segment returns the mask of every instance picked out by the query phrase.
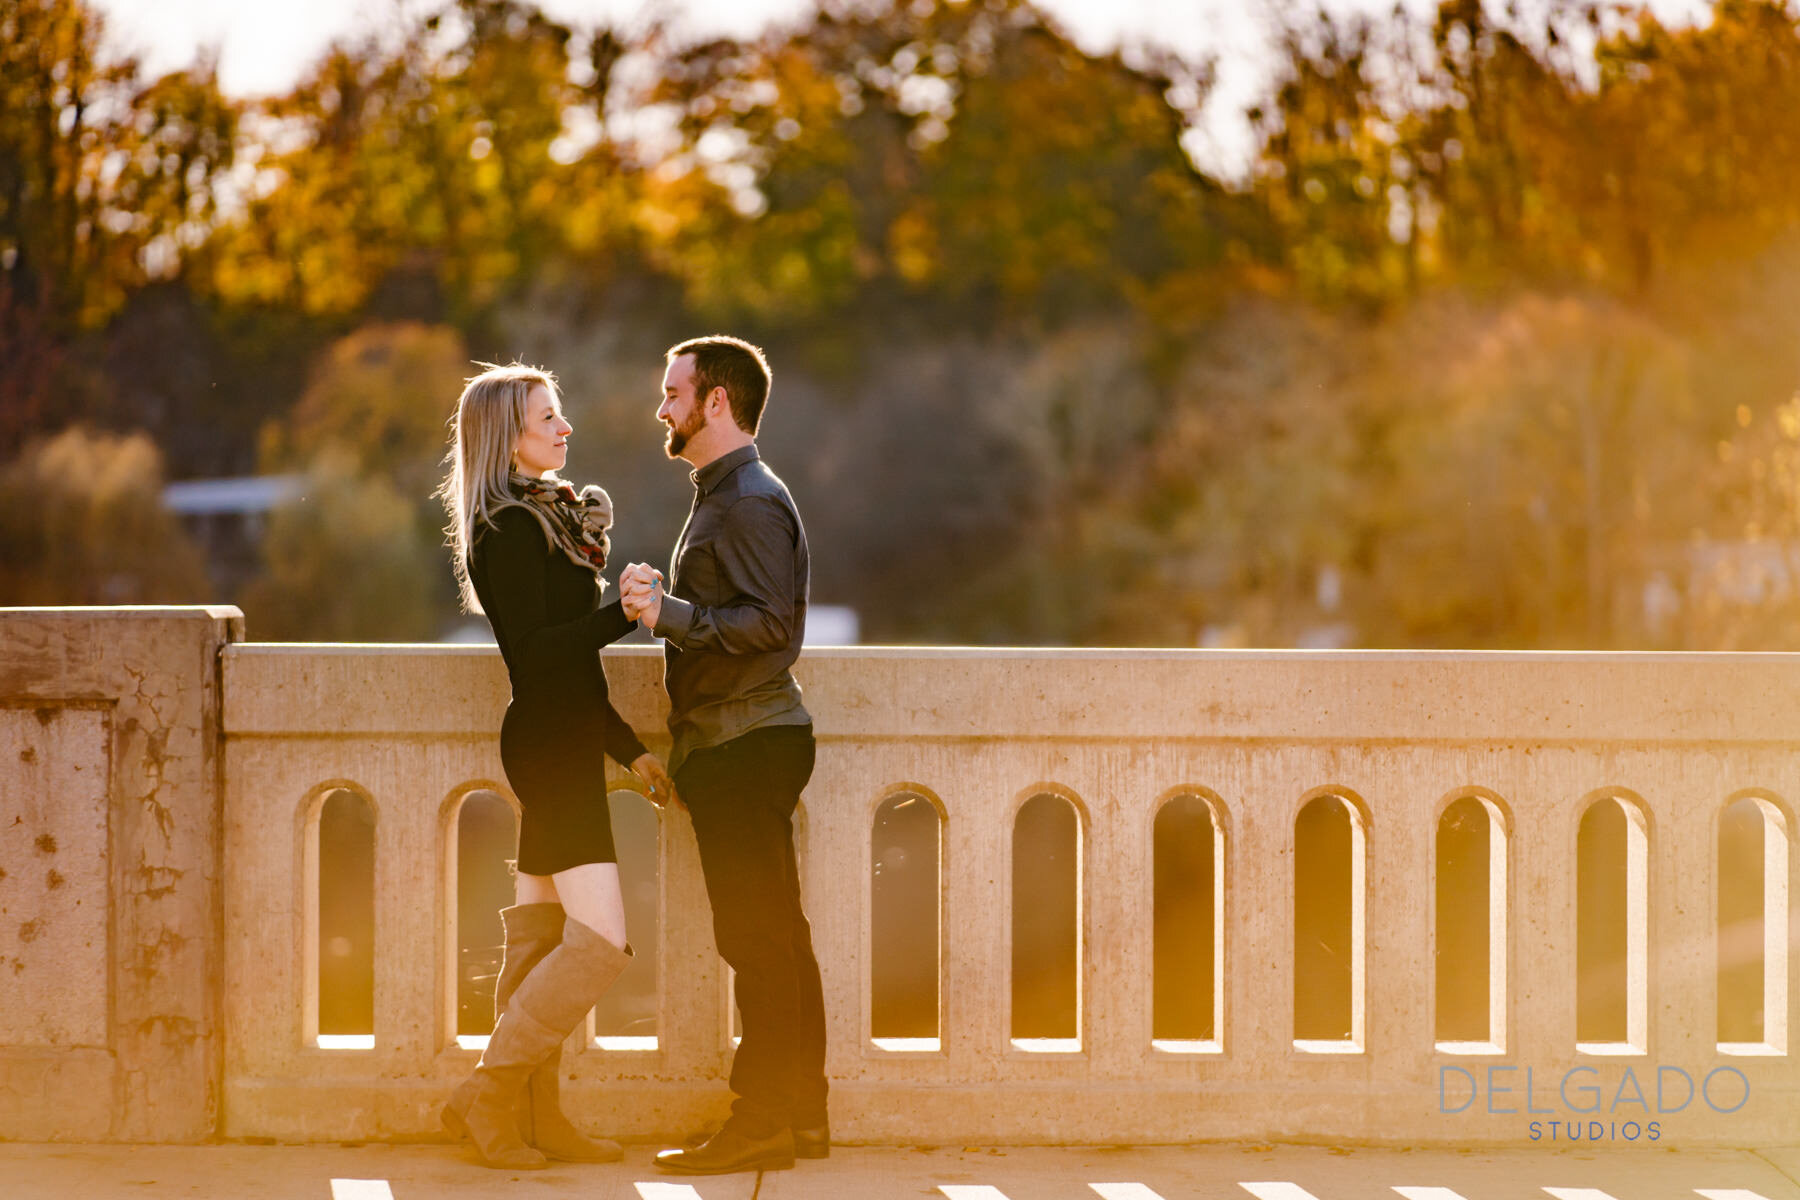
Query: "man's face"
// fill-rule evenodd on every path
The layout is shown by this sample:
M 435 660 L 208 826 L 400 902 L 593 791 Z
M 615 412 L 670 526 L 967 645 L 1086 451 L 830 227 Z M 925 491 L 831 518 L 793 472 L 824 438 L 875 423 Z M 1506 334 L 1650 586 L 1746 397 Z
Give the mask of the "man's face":
M 706 425 L 706 416 L 699 399 L 695 394 L 695 361 L 693 355 L 680 355 L 668 365 L 663 382 L 663 397 L 656 416 L 667 427 L 666 452 L 670 458 L 679 457 L 688 444 Z

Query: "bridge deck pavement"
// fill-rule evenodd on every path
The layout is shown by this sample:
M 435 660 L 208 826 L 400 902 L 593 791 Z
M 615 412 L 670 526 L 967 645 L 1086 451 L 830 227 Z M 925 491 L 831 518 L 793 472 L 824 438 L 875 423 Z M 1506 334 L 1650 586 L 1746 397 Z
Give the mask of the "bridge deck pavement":
M 590 1197 L 612 1200 L 873 1200 L 913 1197 L 952 1200 L 1691 1200 L 1800 1200 L 1800 1146 L 1756 1151 L 1678 1150 L 1659 1148 L 1392 1149 L 1236 1144 L 1125 1148 L 837 1147 L 828 1161 L 801 1162 L 791 1171 L 694 1179 L 663 1176 L 651 1167 L 652 1146 L 629 1146 L 625 1163 L 510 1173 L 485 1170 L 448 1145 L 268 1146 L 229 1144 L 192 1147 L 0 1144 L 0 1196 L 10 1200 L 147 1200 L 200 1197 L 257 1200 L 470 1200 L 478 1198 Z

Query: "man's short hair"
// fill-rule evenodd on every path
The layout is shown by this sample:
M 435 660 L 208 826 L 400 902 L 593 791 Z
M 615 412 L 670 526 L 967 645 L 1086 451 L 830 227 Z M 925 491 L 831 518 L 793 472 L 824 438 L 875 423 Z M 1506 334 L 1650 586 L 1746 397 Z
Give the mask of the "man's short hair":
M 694 386 L 696 399 L 702 403 L 715 387 L 723 387 L 726 391 L 734 421 L 745 432 L 755 436 L 772 384 L 772 375 L 763 350 L 737 337 L 716 335 L 690 339 L 672 347 L 666 353 L 666 361 L 671 363 L 685 354 L 695 358 Z

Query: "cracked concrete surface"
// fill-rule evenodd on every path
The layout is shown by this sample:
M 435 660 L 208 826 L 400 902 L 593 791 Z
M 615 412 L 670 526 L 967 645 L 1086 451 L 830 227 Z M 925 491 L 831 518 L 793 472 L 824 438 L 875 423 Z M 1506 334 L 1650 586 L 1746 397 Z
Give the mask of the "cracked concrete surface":
M 12 821 L 0 822 L 0 930 L 0 959 L 16 1002 L 0 1015 L 0 1131 L 12 1138 L 198 1141 L 212 1134 L 217 1114 L 218 849 L 219 692 L 215 680 L 219 647 L 243 634 L 237 610 L 200 608 L 0 610 L 0 754 L 0 783 Z M 22 872 L 20 838 L 28 843 L 38 869 Z

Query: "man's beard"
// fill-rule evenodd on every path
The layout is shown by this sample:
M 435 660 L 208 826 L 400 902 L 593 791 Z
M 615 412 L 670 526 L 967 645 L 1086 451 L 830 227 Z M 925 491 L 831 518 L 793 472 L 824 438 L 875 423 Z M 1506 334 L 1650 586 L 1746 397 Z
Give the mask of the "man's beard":
M 677 458 L 690 440 L 704 428 L 704 414 L 697 411 L 691 414 L 687 422 L 679 424 L 671 424 L 666 435 L 665 448 L 667 456 L 672 459 Z

